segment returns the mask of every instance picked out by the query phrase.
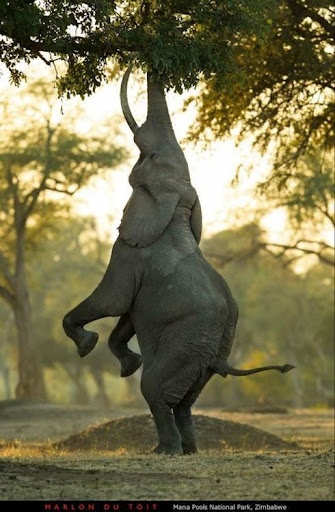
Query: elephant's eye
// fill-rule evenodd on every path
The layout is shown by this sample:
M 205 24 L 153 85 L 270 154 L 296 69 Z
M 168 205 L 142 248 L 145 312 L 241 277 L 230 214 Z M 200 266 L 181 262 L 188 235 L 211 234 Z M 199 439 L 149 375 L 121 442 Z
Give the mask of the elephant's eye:
M 150 156 L 151 160 L 152 159 L 156 156 L 156 153 L 152 153 Z

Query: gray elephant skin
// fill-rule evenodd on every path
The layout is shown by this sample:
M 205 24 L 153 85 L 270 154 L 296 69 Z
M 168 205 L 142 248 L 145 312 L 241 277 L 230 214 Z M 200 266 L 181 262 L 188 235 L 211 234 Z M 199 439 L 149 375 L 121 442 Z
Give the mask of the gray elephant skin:
M 246 375 L 273 368 L 283 373 L 292 369 L 293 365 L 272 366 L 243 370 L 234 369 L 227 362 L 233 343 L 238 315 L 238 307 L 225 280 L 205 259 L 199 247 L 202 225 L 200 202 L 191 182 L 187 162 L 175 136 L 168 110 L 163 85 L 147 76 L 148 109 L 146 122 L 139 127 L 133 117 L 127 99 L 127 86 L 131 68 L 127 69 L 121 84 L 121 103 L 124 116 L 134 135 L 134 140 L 141 153 L 128 178 L 133 191 L 125 208 L 119 230 L 119 236 L 114 245 L 107 269 L 100 283 L 91 295 L 64 316 L 63 327 L 67 335 L 75 342 L 80 356 L 85 356 L 93 349 L 98 339 L 98 334 L 84 329 L 87 323 L 106 317 L 120 317 L 118 322 L 108 341 L 110 349 L 120 359 L 122 376 L 131 375 L 143 363 L 141 390 L 153 416 L 158 436 L 158 444 L 154 452 L 166 454 L 189 454 L 197 451 L 192 422 L 191 407 L 206 384 L 215 373 L 222 375 Z M 128 349 L 127 343 L 136 332 L 141 356 Z

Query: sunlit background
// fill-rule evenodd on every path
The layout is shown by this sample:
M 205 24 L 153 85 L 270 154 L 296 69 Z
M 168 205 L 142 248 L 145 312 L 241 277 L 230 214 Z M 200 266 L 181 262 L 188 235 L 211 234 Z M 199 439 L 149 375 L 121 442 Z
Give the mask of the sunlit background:
M 251 219 L 259 203 L 255 196 L 255 185 L 265 177 L 269 169 L 269 156 L 261 157 L 248 141 L 237 147 L 233 138 L 226 141 L 214 141 L 207 147 L 197 147 L 196 142 L 184 142 L 195 114 L 194 111 L 183 111 L 182 106 L 185 97 L 169 91 L 167 98 L 175 133 L 185 153 L 189 165 L 191 180 L 200 197 L 203 214 L 203 236 L 205 237 L 237 223 L 244 224 L 247 216 Z M 117 226 L 122 214 L 123 207 L 131 192 L 128 182 L 128 176 L 138 156 L 138 149 L 133 143 L 133 136 L 125 121 L 121 119 L 123 141 L 133 153 L 132 159 L 109 176 L 108 180 L 97 179 L 90 187 L 78 193 L 77 199 L 79 211 L 90 213 L 98 218 L 100 229 L 112 231 L 114 239 L 117 235 Z M 85 100 L 85 109 L 90 120 L 94 119 L 98 123 L 102 121 L 106 115 L 106 111 L 117 116 L 121 115 L 121 107 L 119 103 L 119 84 L 115 83 L 103 88 L 93 96 Z M 132 80 L 129 93 L 131 105 L 139 125 L 144 122 L 146 113 L 146 97 L 142 89 L 136 88 L 136 83 Z M 268 227 L 273 237 L 281 236 L 286 240 L 285 227 L 285 212 L 278 210 L 269 212 L 263 219 L 264 227 Z M 232 183 L 239 166 L 245 167 L 238 184 L 233 187 Z M 246 172 L 252 163 L 253 168 L 251 173 Z M 116 218 L 111 225 L 111 215 Z M 86 126 L 80 126 L 84 130 Z
M 327 300 L 318 289 L 316 282 L 326 286 L 328 295 L 333 272 L 317 265 L 317 256 L 311 255 L 297 259 L 288 269 L 279 260 L 270 256 L 243 258 L 244 252 L 253 239 L 254 222 L 264 231 L 267 243 L 288 244 L 297 231 L 291 224 L 285 208 L 274 208 L 256 192 L 257 183 L 267 178 L 271 165 L 271 147 L 266 155 L 261 155 L 253 148 L 251 138 L 238 145 L 234 137 L 204 145 L 187 139 L 188 130 L 195 118 L 195 112 L 190 108 L 184 112 L 182 96 L 169 92 L 167 97 L 174 129 L 187 158 L 192 182 L 200 198 L 203 215 L 202 245 L 211 262 L 226 277 L 238 299 L 242 313 L 232 358 L 237 365 L 247 367 L 289 361 L 304 368 L 303 372 L 292 372 L 285 380 L 285 395 L 281 376 L 263 376 L 234 383 L 223 390 L 222 379 L 215 377 L 200 399 L 200 405 L 217 404 L 225 405 L 255 401 L 262 404 L 278 400 L 285 405 L 301 406 L 308 402 L 307 389 L 317 389 L 313 404 L 328 405 L 332 399 L 332 376 L 328 375 L 325 383 L 309 373 L 309 358 L 313 358 L 314 340 L 323 335 L 325 344 L 329 344 L 328 331 L 312 331 L 305 319 L 317 316 L 317 310 Z M 92 177 L 89 183 L 70 198 L 72 212 L 84 219 L 85 232 L 74 231 L 70 237 L 68 253 L 57 249 L 57 235 L 45 241 L 53 244 L 44 257 L 33 245 L 28 260 L 32 300 L 42 300 L 37 309 L 32 308 L 36 326 L 44 325 L 45 332 L 39 332 L 39 355 L 44 359 L 49 351 L 44 370 L 48 399 L 58 402 L 132 404 L 144 404 L 138 388 L 140 372 L 126 380 L 118 378 L 119 368 L 109 353 L 106 359 L 106 340 L 115 320 L 97 325 L 101 341 L 95 351 L 84 360 L 80 360 L 71 341 L 65 337 L 61 327 L 61 319 L 66 310 L 80 301 L 97 285 L 108 262 L 110 250 L 116 238 L 124 207 L 131 193 L 128 177 L 139 155 L 132 134 L 123 118 L 119 98 L 119 82 L 112 82 L 84 100 L 59 100 L 53 111 L 53 123 L 61 123 L 74 108 L 80 108 L 80 113 L 71 119 L 72 129 L 89 137 L 95 135 L 106 122 L 110 123 L 110 131 L 104 131 L 106 139 L 112 138 L 115 145 L 126 146 L 130 157 L 98 177 Z M 0 301 L 0 321 L 5 341 L 1 350 L 1 364 L 0 398 L 14 398 L 17 380 L 14 317 Z M 145 120 L 146 100 L 144 82 L 132 77 L 129 89 L 129 100 L 136 121 L 140 124 Z M 306 224 L 300 236 L 313 239 L 315 231 L 328 243 L 333 243 L 333 232 L 323 226 Z M 12 97 L 14 103 L 20 91 L 9 83 L 5 73 L 0 80 L 0 97 Z M 321 348 L 316 347 L 322 362 L 314 359 L 316 367 L 321 363 L 326 377 L 329 360 Z M 40 271 L 46 263 L 53 279 L 37 275 L 35 265 Z M 77 258 L 72 272 L 62 260 L 75 254 Z M 316 264 L 312 281 L 306 281 L 304 274 Z M 34 178 L 34 170 L 26 171 L 22 178 L 28 182 Z M 42 107 L 42 103 L 26 106 L 32 113 Z M 34 76 L 46 77 L 37 66 Z M 12 122 L 22 129 L 22 122 L 19 117 Z M 331 321 L 327 308 L 323 325 Z M 242 253 L 235 261 L 229 254 Z M 130 345 L 138 351 L 135 338 Z

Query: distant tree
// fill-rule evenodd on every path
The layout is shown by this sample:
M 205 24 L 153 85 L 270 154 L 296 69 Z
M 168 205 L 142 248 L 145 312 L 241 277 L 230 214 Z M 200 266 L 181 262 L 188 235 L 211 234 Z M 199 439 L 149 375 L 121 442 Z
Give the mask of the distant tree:
M 110 60 L 122 67 L 132 61 L 143 69 L 152 71 L 170 88 L 180 90 L 195 85 L 202 76 L 206 79 L 215 74 L 223 79 L 235 73 L 234 45 L 238 44 L 240 38 L 262 33 L 267 29 L 266 16 L 269 0 L 214 1 L 210 0 L 128 0 L 124 1 L 104 0 L 71 1 L 53 0 L 44 1 L 26 0 L 0 3 L 0 58 L 10 72 L 13 83 L 17 83 L 24 77 L 19 65 L 38 58 L 49 64 L 57 64 L 60 59 L 67 64 L 67 73 L 57 79 L 61 92 L 76 93 L 83 96 L 92 92 L 106 79 L 106 66 Z
M 125 154 L 121 148 L 115 148 L 110 141 L 112 137 L 82 136 L 67 127 L 64 116 L 59 122 L 55 118 L 56 99 L 54 88 L 44 83 L 34 83 L 31 88 L 23 90 L 24 95 L 20 104 L 18 94 L 14 101 L 13 90 L 9 98 L 3 98 L 0 105 L 2 121 L 0 144 L 0 232 L 1 239 L 0 254 L 0 296 L 13 310 L 17 332 L 19 380 L 16 392 L 17 398 L 44 398 L 45 392 L 41 370 L 37 361 L 32 329 L 32 309 L 29 279 L 27 272 L 27 260 L 34 257 L 34 251 L 40 242 L 51 231 L 58 229 L 57 221 L 65 212 L 68 205 L 60 197 L 71 196 L 88 183 L 91 177 L 118 164 Z
M 291 227 L 293 232 L 290 243 L 265 243 L 264 247 L 278 256 L 286 254 L 286 261 L 291 262 L 307 255 L 314 255 L 318 257 L 319 261 L 330 266 L 334 266 L 334 245 L 324 237 L 326 233 L 333 234 L 335 225 L 334 206 L 334 161 L 332 152 L 323 152 L 319 149 L 307 151 L 305 155 L 289 171 L 282 166 L 277 171 L 270 180 L 260 186 L 260 192 L 264 192 L 268 201 L 268 208 L 285 207 L 288 214 Z
M 275 258 L 266 251 L 262 245 L 264 234 L 254 223 L 235 230 L 229 230 L 218 233 L 202 243 L 203 250 L 212 263 L 227 280 L 238 303 L 240 311 L 236 339 L 230 361 L 237 366 L 244 367 L 268 364 L 272 361 L 287 361 L 297 366 L 287 379 L 270 372 L 246 379 L 236 379 L 230 384 L 215 380 L 208 391 L 225 403 L 231 405 L 235 402 L 249 404 L 251 397 L 266 405 L 278 404 L 299 407 L 321 404 L 325 406 L 332 405 L 334 385 L 333 359 L 334 355 L 334 326 L 332 321 L 334 308 L 333 276 L 324 265 L 315 265 L 305 274 L 296 274 L 289 266 L 285 265 L 285 256 L 281 259 Z
M 250 223 L 238 228 L 230 229 L 218 232 L 206 239 L 202 239 L 201 246 L 207 258 L 209 258 L 217 268 L 222 269 L 229 263 L 236 260 L 241 261 L 249 260 L 251 257 L 257 256 L 264 242 L 264 233 L 257 223 Z
M 15 347 L 16 349 L 15 338 L 13 342 L 13 314 L 11 310 L 4 301 L 0 301 L 0 323 L 2 335 L 2 339 L 0 353 L 0 387 L 2 391 L 2 395 L 4 399 L 10 399 L 12 396 L 12 375 L 13 361 L 16 361 L 16 356 Z

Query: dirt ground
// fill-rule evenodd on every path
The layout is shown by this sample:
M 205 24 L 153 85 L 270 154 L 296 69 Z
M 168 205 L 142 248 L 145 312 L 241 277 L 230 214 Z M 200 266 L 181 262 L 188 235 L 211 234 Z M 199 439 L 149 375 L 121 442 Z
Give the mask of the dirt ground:
M 163 456 L 150 453 L 156 442 L 154 426 L 148 411 L 135 409 L 113 410 L 46 404 L 0 402 L 0 500 L 73 500 L 142 501 L 151 502 L 164 500 L 221 501 L 262 500 L 274 502 L 285 501 L 334 501 L 334 410 L 246 411 L 194 410 L 199 453 L 191 456 Z

